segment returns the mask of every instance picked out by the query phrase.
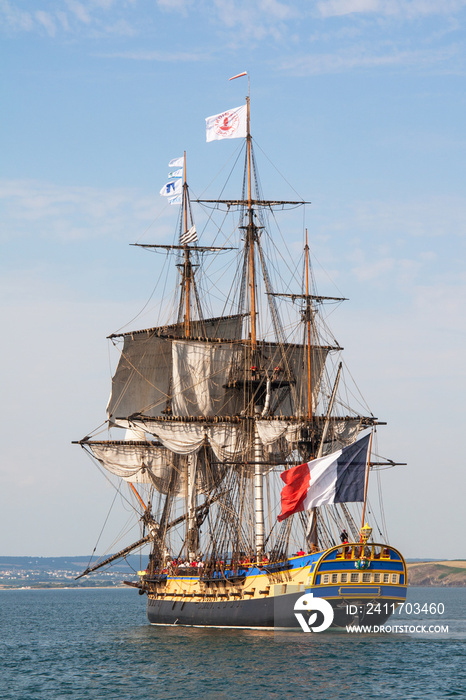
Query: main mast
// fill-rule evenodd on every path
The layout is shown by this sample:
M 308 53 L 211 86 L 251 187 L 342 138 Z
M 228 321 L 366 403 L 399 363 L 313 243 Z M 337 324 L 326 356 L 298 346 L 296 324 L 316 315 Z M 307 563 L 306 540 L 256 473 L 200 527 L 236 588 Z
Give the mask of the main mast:
M 257 352 L 256 295 L 255 246 L 257 235 L 257 228 L 254 222 L 254 211 L 252 201 L 252 142 L 250 130 L 250 95 L 246 96 L 247 112 L 247 124 L 246 147 L 248 197 L 247 201 L 248 213 L 248 222 L 246 228 L 246 251 L 248 256 L 249 266 L 250 325 L 249 352 L 250 366 L 249 370 L 251 378 L 250 389 L 250 399 L 249 403 L 250 411 L 251 459 L 254 465 L 254 544 L 256 560 L 260 561 L 263 555 L 265 534 L 264 517 L 264 507 L 262 461 L 263 461 L 262 448 L 256 425 L 256 419 L 260 414 L 260 407 L 257 403 L 257 398 L 253 389 L 255 376 L 260 370 L 260 359 Z

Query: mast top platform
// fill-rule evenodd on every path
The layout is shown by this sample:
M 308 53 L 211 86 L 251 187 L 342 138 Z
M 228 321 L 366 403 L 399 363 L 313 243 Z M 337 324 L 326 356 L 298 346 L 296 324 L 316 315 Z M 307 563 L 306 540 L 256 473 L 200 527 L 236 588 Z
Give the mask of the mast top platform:
M 156 244 L 144 244 L 134 243 L 129 245 L 146 248 L 150 249 L 151 248 L 157 249 L 158 248 L 168 250 L 183 250 L 187 249 L 191 251 L 205 252 L 208 251 L 217 251 L 234 250 L 237 248 L 231 247 L 227 247 L 221 246 L 217 247 L 211 246 L 200 246 L 178 245 Z
M 196 199 L 195 202 L 201 204 L 224 204 L 228 206 L 249 207 L 253 206 L 264 207 L 284 207 L 288 205 L 299 206 L 312 203 L 310 201 L 298 200 L 294 201 L 290 200 L 277 200 L 241 199 L 227 200 Z
M 345 301 L 349 298 L 344 298 L 325 296 L 308 294 L 290 293 L 266 292 L 267 295 L 272 296 L 278 296 L 290 298 L 294 301 L 296 299 L 310 299 L 316 301 Z

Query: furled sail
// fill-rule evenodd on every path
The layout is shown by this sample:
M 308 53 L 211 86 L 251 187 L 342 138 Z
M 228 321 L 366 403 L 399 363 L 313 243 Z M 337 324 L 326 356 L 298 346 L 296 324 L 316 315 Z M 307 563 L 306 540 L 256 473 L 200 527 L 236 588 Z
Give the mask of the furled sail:
M 212 453 L 208 448 L 184 453 L 176 452 L 163 446 L 147 441 L 134 442 L 116 441 L 88 441 L 82 443 L 93 455 L 106 470 L 128 482 L 150 484 L 161 493 L 166 494 L 170 491 L 171 495 L 177 497 L 184 497 L 186 490 L 186 475 L 189 461 L 195 453 L 197 464 L 195 493 L 208 493 L 220 483 L 224 477 L 227 467 L 211 457 Z
M 252 370 L 248 343 L 240 340 L 227 342 L 232 334 L 240 331 L 241 315 L 212 320 L 208 331 L 220 333 L 221 341 L 211 338 L 185 339 L 164 336 L 159 328 L 124 335 L 124 344 L 119 363 L 112 381 L 112 392 L 107 409 L 111 422 L 123 425 L 123 420 L 139 413 L 153 418 L 169 414 L 182 417 L 198 416 L 209 417 L 238 415 L 244 407 L 244 376 Z M 260 377 L 264 388 L 267 378 L 273 380 L 274 391 L 270 407 L 270 413 L 285 416 L 301 416 L 307 413 L 307 366 L 306 349 L 301 345 L 260 342 L 257 346 Z M 322 374 L 328 352 L 336 348 L 328 346 L 316 346 L 311 349 L 311 379 L 313 408 L 317 405 Z
M 257 343 L 261 354 L 262 367 L 267 375 L 275 378 L 278 389 L 271 404 L 271 412 L 283 416 L 302 416 L 308 413 L 308 373 L 307 350 L 303 345 L 283 344 L 268 342 Z M 320 389 L 322 374 L 329 351 L 340 349 L 332 346 L 313 346 L 311 350 L 311 375 L 312 399 L 313 411 L 317 405 Z
M 209 445 L 216 460 L 223 461 L 247 460 L 250 450 L 250 435 L 248 431 L 248 421 L 240 420 L 234 423 L 220 420 L 213 422 L 199 420 L 190 422 L 142 418 L 133 420 L 135 426 L 146 431 L 156 437 L 165 448 L 179 455 L 195 454 L 204 446 Z M 306 422 L 293 420 L 280 419 L 256 420 L 255 425 L 264 453 L 264 457 L 276 461 L 285 460 L 294 452 L 309 426 Z M 354 442 L 361 431 L 367 428 L 366 419 L 346 417 L 332 420 L 324 448 L 324 454 Z M 320 418 L 317 422 L 323 426 L 324 419 Z
M 279 419 L 277 420 L 262 420 L 256 421 L 257 430 L 267 459 L 279 460 L 289 456 L 293 453 L 304 438 L 309 428 L 309 422 L 295 422 Z M 359 417 L 345 417 L 331 420 L 323 450 L 324 455 L 353 443 L 361 431 L 367 428 L 366 420 Z M 324 417 L 316 417 L 313 422 L 317 431 L 317 435 L 321 433 L 324 423 Z
M 173 370 L 173 356 L 177 360 L 178 356 L 173 347 L 174 339 L 182 337 L 183 324 L 174 324 L 170 326 L 158 327 L 110 337 L 123 337 L 124 341 L 120 359 L 112 381 L 112 390 L 107 409 L 111 422 L 117 417 L 125 418 L 136 413 L 143 413 L 150 416 L 163 416 L 170 407 L 171 385 Z M 193 321 L 192 326 L 192 335 L 202 330 L 202 337 L 207 339 L 218 337 L 228 339 L 241 337 L 241 327 L 243 315 L 236 315 L 228 317 L 208 319 L 204 321 Z
M 205 444 L 211 448 L 216 460 L 221 461 L 246 458 L 248 451 L 248 442 L 242 423 L 212 423 L 200 422 L 162 421 L 144 418 L 140 420 L 135 420 L 134 424 L 157 437 L 165 448 L 179 455 L 185 455 L 198 452 Z
M 329 431 L 323 447 L 323 455 L 325 455 L 349 445 L 355 442 L 360 432 L 368 428 L 367 420 L 357 416 L 357 418 L 337 418 L 331 421 Z
M 171 412 L 177 416 L 204 416 L 209 417 L 231 415 L 237 414 L 237 393 L 227 387 L 232 364 L 240 353 L 240 348 L 231 344 L 183 340 L 179 340 L 172 343 L 173 381 Z
M 132 483 L 154 483 L 154 479 L 159 482 L 162 492 L 164 483 L 167 487 L 171 472 L 171 466 L 169 462 L 170 455 L 164 447 L 154 445 L 147 442 L 118 442 L 112 443 L 89 443 L 85 445 L 90 449 L 94 456 L 108 471 L 125 480 Z

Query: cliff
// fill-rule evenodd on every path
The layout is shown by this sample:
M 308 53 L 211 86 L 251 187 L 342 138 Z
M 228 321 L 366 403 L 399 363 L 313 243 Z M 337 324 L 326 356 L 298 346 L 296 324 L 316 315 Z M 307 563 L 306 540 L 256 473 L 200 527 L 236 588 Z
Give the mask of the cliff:
M 425 562 L 407 563 L 408 573 L 408 584 L 411 586 L 466 586 L 466 560 L 450 560 L 452 561 Z

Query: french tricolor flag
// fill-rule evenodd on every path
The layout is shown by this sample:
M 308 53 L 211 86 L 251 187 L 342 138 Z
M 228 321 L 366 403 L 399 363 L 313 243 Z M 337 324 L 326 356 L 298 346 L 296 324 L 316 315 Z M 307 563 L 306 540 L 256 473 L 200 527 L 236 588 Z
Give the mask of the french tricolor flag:
M 295 466 L 281 474 L 281 479 L 286 483 L 281 493 L 281 514 L 277 517 L 280 522 L 296 512 L 308 510 L 312 508 L 332 503 L 347 502 L 363 502 L 370 434 L 351 445 L 325 456 L 301 465 Z

